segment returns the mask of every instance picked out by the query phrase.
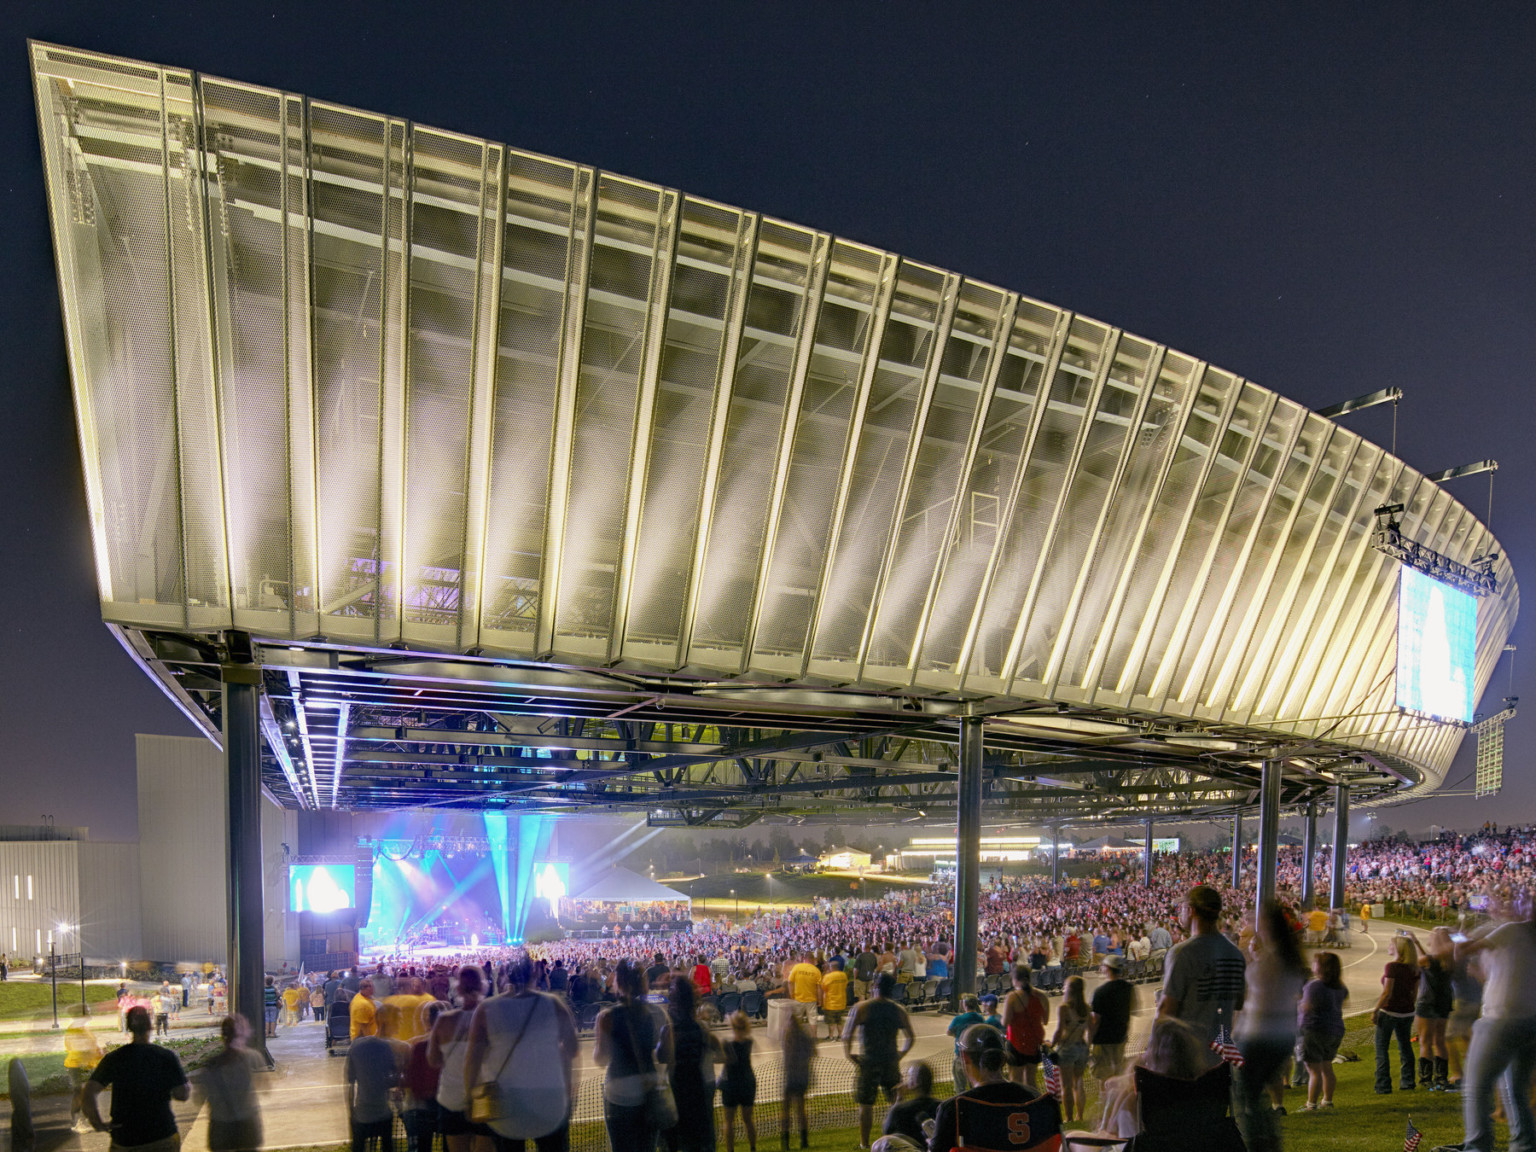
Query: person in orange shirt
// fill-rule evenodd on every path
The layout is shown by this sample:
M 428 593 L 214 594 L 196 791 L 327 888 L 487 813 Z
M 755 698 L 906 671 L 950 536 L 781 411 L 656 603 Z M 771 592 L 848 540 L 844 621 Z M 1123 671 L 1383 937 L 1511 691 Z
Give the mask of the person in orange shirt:
M 831 1040 L 840 1036 L 847 1008 L 848 977 L 843 968 L 841 958 L 833 958 L 829 965 L 829 969 L 821 979 L 821 1004 L 823 1018 L 828 1030 L 827 1038 Z

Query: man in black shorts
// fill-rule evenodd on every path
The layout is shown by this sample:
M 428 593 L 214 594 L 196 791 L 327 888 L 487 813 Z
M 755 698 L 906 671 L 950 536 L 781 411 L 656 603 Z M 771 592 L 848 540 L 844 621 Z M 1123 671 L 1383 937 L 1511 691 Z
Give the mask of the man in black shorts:
M 878 1095 L 883 1089 L 887 1102 L 893 1102 L 900 1079 L 900 1060 L 915 1044 L 915 1035 L 907 1012 L 891 998 L 896 985 L 895 974 L 882 971 L 875 980 L 871 999 L 861 1001 L 848 1016 L 842 1039 L 845 1055 L 858 1066 L 854 1095 L 859 1111 L 861 1149 L 869 1149 L 873 1120 L 873 1109 Z M 853 1041 L 856 1034 L 861 1036 L 861 1053 L 856 1057 L 853 1051 Z

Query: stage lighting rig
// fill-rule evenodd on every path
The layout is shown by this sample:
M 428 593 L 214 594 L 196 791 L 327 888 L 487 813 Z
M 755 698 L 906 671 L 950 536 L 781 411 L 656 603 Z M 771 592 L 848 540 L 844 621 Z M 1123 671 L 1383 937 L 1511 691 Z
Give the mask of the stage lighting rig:
M 1405 508 L 1401 503 L 1381 506 L 1375 509 L 1376 524 L 1371 539 L 1373 547 L 1432 578 L 1479 597 L 1497 593 L 1498 587 L 1493 568 L 1499 554 L 1492 553 L 1476 558 L 1471 566 L 1464 565 L 1402 535 L 1399 517 Z

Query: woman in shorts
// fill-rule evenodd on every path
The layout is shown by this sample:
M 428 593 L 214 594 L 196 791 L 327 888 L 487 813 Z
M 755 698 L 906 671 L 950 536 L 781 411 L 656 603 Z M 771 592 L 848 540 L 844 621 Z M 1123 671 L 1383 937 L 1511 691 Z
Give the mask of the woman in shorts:
M 1314 979 L 1305 985 L 1298 1009 L 1301 1058 L 1308 1072 L 1307 1102 L 1304 1110 L 1332 1109 L 1336 1078 L 1332 1065 L 1345 1031 L 1343 1004 L 1349 993 L 1342 980 L 1342 965 L 1336 953 L 1320 952 L 1314 954 L 1312 964 Z
M 732 1039 L 724 1043 L 724 1068 L 719 1081 L 724 1117 L 727 1152 L 735 1152 L 735 1118 L 740 1110 L 750 1152 L 756 1152 L 756 1131 L 753 1114 L 758 1083 L 751 1062 L 752 1043 L 750 1019 L 739 1010 L 730 1017 Z
M 1419 1052 L 1418 1073 L 1420 1083 L 1429 1086 L 1431 1091 L 1446 1091 L 1449 1087 L 1449 1052 L 1447 1044 L 1448 1022 L 1454 1007 L 1454 947 L 1448 928 L 1438 927 L 1431 932 L 1428 947 L 1420 946 L 1420 976 L 1414 1023 Z
M 1090 1052 L 1087 1036 L 1091 1015 L 1085 994 L 1085 982 L 1081 976 L 1072 976 L 1065 983 L 1063 1001 L 1058 1011 L 1058 1025 L 1051 1043 L 1056 1052 L 1062 1080 L 1062 1118 L 1065 1123 L 1083 1121 L 1086 1100 L 1083 1083 Z
M 1044 1039 L 1046 1022 L 1049 1017 L 1049 1001 L 1044 994 L 1033 988 L 1029 967 L 1021 964 L 1015 966 L 1013 972 L 1014 990 L 1010 992 L 1003 1006 L 1002 1021 L 1009 1048 L 1009 1061 L 1015 1082 L 1037 1089 L 1037 1073 L 1041 1060 L 1040 1049 Z

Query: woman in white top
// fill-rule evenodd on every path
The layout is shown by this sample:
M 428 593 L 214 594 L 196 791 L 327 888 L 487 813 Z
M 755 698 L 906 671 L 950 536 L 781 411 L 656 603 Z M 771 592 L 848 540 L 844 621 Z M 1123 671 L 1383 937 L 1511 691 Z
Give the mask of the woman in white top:
M 509 991 L 482 1002 L 474 1012 L 465 1059 L 465 1082 L 473 1088 L 483 1083 L 495 1085 L 496 1113 L 489 1122 L 500 1152 L 507 1152 L 508 1141 L 520 1149 L 531 1139 L 539 1152 L 566 1152 L 569 1146 L 569 1126 L 574 1094 L 573 1066 L 578 1044 L 574 1020 L 563 999 L 532 989 L 533 964 L 524 952 L 508 966 Z
M 483 970 L 475 965 L 467 965 L 459 971 L 457 990 L 462 1008 L 440 1014 L 429 1033 L 427 1059 L 430 1065 L 440 1070 L 438 1093 L 441 1129 L 450 1152 L 492 1152 L 493 1136 L 487 1125 L 472 1123 L 468 1115 L 468 1091 L 465 1078 L 465 1052 L 474 1011 L 482 999 L 485 981 Z

